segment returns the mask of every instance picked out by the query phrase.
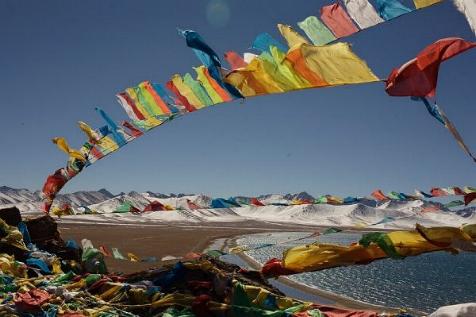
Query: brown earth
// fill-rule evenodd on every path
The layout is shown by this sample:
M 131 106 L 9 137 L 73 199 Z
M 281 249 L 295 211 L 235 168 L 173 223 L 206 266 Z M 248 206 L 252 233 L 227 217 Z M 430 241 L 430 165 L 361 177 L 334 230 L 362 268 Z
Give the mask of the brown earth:
M 130 252 L 140 257 L 156 256 L 159 261 L 155 263 L 144 263 L 116 260 L 107 256 L 106 261 L 109 271 L 133 272 L 146 269 L 152 266 L 158 266 L 162 263 L 160 259 L 166 255 L 183 256 L 189 252 L 201 252 L 208 246 L 211 241 L 220 238 L 269 231 L 312 231 L 318 229 L 314 227 L 280 225 L 260 222 L 247 221 L 236 223 L 217 223 L 202 225 L 192 224 L 185 224 L 149 225 L 145 226 L 137 225 L 115 225 L 59 223 L 58 225 L 61 236 L 64 240 L 73 239 L 79 244 L 82 238 L 90 239 L 95 247 L 106 246 L 109 250 L 113 247 L 117 248 L 125 256 Z

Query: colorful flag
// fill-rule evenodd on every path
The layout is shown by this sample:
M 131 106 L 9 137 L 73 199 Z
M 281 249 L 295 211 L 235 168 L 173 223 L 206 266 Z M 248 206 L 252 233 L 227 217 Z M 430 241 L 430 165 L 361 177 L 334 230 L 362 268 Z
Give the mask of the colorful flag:
M 70 148 L 65 138 L 61 137 L 56 137 L 52 139 L 52 143 L 56 144 L 59 149 L 64 152 L 71 158 L 77 159 L 82 161 L 86 161 L 86 159 L 80 151 Z
M 440 188 L 436 187 L 435 187 L 430 190 L 430 191 L 433 197 L 443 197 L 448 195 L 447 192 Z
M 190 30 L 185 30 L 180 33 L 185 37 L 186 41 L 188 47 L 192 48 L 197 57 L 208 70 L 211 77 L 221 86 L 227 90 L 230 94 L 236 98 L 243 98 L 243 97 L 236 88 L 230 85 L 223 81 L 222 74 L 222 69 L 220 60 L 217 54 L 213 50 L 212 48 L 208 46 L 202 38 L 197 32 Z
M 245 67 L 247 64 L 242 57 L 235 52 L 233 51 L 229 51 L 224 54 L 224 56 L 225 58 L 229 64 L 232 70 L 239 68 Z
M 464 203 L 465 205 L 469 205 L 472 201 L 476 200 L 476 192 L 471 192 L 473 193 L 466 194 L 464 197 Z
M 332 33 L 326 26 L 325 24 L 320 21 L 317 17 L 313 16 L 309 16 L 303 21 L 297 23 L 298 25 L 306 34 L 311 40 L 314 45 L 325 45 L 337 39 Z
M 354 24 L 349 16 L 345 10 L 341 7 L 339 3 L 333 3 L 335 4 L 325 6 L 321 8 L 320 15 L 321 13 L 321 19 L 337 38 L 348 36 L 359 31 L 359 30 Z
M 348 13 L 361 29 L 364 29 L 375 25 L 384 22 L 384 21 L 377 13 L 372 5 L 366 0 L 344 0 L 344 4 L 346 8 Z M 434 1 L 440 1 L 436 0 Z
M 127 142 L 123 135 L 120 132 L 121 129 L 118 126 L 109 116 L 105 111 L 98 107 L 94 108 L 100 115 L 108 125 L 110 129 L 110 132 L 118 146 L 120 147 L 126 144 Z
M 416 9 L 420 9 L 436 4 L 441 2 L 443 0 L 413 0 L 413 1 L 415 5 Z
M 388 198 L 381 190 L 377 189 L 371 193 L 371 196 L 375 198 L 378 201 L 382 201 L 389 200 L 389 196 Z
M 422 97 L 420 98 L 414 98 L 421 100 L 425 105 L 429 113 L 447 128 L 450 132 L 458 144 L 463 150 L 466 154 L 472 158 L 474 162 L 476 162 L 476 158 L 471 152 L 459 133 L 456 128 L 441 109 L 436 103 L 431 104 L 426 98 Z
M 309 42 L 302 36 L 294 30 L 291 26 L 282 24 L 277 24 L 278 29 L 283 37 L 286 41 L 288 46 L 291 48 L 298 45 L 305 43 L 305 44 L 309 44 Z
M 472 42 L 466 41 L 460 38 L 446 38 L 437 41 L 427 47 L 417 55 L 415 59 L 411 60 L 400 67 L 393 70 L 389 76 L 386 83 L 386 91 L 388 95 L 396 96 L 434 97 L 435 93 L 439 67 L 442 62 L 476 46 L 476 42 Z
M 261 33 L 256 37 L 251 46 L 253 48 L 257 50 L 263 52 L 263 51 L 267 51 L 269 52 L 271 46 L 273 46 L 277 47 L 280 51 L 287 53 L 288 49 L 285 45 L 278 41 L 273 38 L 270 34 L 266 33 Z
M 338 85 L 356 83 L 365 83 L 379 81 L 379 80 L 363 60 L 353 53 L 348 43 L 337 43 L 325 46 L 315 46 L 303 44 L 296 49 L 301 51 L 308 68 L 330 85 Z
M 379 14 L 383 19 L 388 20 L 392 19 L 404 14 L 411 12 L 412 10 L 396 0 L 375 0 L 376 2 L 376 8 Z

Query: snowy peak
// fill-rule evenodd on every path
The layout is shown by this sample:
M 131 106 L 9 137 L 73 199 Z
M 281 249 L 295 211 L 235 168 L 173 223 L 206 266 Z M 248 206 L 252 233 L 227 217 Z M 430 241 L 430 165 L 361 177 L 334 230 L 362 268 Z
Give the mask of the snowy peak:
M 0 208 L 5 208 L 13 206 L 17 206 L 22 211 L 39 211 L 41 203 L 40 191 L 31 191 L 27 189 L 18 189 L 5 186 L 0 186 Z M 70 204 L 74 207 L 86 206 L 100 202 L 114 197 L 114 195 L 105 189 L 101 189 L 97 191 L 81 191 L 65 194 L 61 194 L 57 196 L 57 201 L 61 203 L 66 203 Z
M 0 186 L 0 205 L 5 204 L 13 204 L 25 202 L 36 202 L 40 200 L 39 194 L 30 191 L 27 189 L 18 189 L 12 188 L 5 186 Z
M 85 206 L 103 201 L 115 196 L 106 190 L 102 191 L 80 191 L 68 194 L 61 194 L 57 196 L 57 201 L 70 204 L 74 207 Z
M 110 198 L 114 197 L 114 195 L 106 189 L 104 188 L 102 188 L 96 192 L 100 193 L 103 194 L 103 195 L 108 197 Z
M 306 192 L 299 192 L 301 193 L 293 194 L 288 194 L 284 195 L 284 198 L 290 201 L 294 200 L 298 200 L 313 201 L 316 199 L 311 195 Z

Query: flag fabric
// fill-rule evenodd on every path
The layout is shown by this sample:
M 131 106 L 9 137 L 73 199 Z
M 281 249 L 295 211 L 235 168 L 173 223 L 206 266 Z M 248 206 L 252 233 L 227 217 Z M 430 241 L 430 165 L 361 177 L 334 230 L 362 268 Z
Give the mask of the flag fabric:
M 56 137 L 52 139 L 52 143 L 56 144 L 59 149 L 67 154 L 69 157 L 77 159 L 83 161 L 87 160 L 86 159 L 80 151 L 70 148 L 65 138 L 61 137 Z
M 435 187 L 430 190 L 432 191 L 430 191 L 433 197 L 441 197 L 448 196 L 447 192 L 440 188 L 436 187 Z
M 476 1 L 472 0 L 453 0 L 453 2 L 457 9 L 465 16 L 467 21 L 470 26 L 471 30 L 476 34 Z
M 476 192 L 471 192 L 473 193 L 466 194 L 464 197 L 464 203 L 465 205 L 469 205 L 472 201 L 476 200 Z
M 271 46 L 275 46 L 276 47 L 283 52 L 287 52 L 289 50 L 288 49 L 285 45 L 278 41 L 273 38 L 270 34 L 266 33 L 261 33 L 256 37 L 251 46 L 253 48 L 260 51 L 267 51 L 269 52 Z
M 333 33 L 329 30 L 325 24 L 320 21 L 317 17 L 313 16 L 309 16 L 303 21 L 297 23 L 300 28 L 302 29 L 312 42 L 315 45 L 324 45 L 334 41 L 336 38 Z
M 337 38 L 348 36 L 359 31 L 360 30 L 356 27 L 347 13 L 341 6 L 339 3 L 333 3 L 335 4 L 324 6 L 322 7 L 320 12 L 321 16 L 321 19 Z
M 96 107 L 96 110 L 104 120 L 107 124 L 109 128 L 109 130 L 115 142 L 120 147 L 126 144 L 127 142 L 123 134 L 120 133 L 120 130 L 122 130 L 115 122 L 105 111 L 98 107 Z
M 196 32 L 191 30 L 185 30 L 180 33 L 185 37 L 187 46 L 191 48 L 195 54 L 202 63 L 208 70 L 212 78 L 221 86 L 225 89 L 232 95 L 236 98 L 244 98 L 236 89 L 236 88 L 224 82 L 223 80 L 221 70 L 222 72 L 221 62 L 218 56 L 212 48 L 206 44 L 202 37 Z
M 350 17 L 352 18 L 361 29 L 364 29 L 375 25 L 384 22 L 384 21 L 377 13 L 372 5 L 366 0 L 344 0 L 344 4 Z
M 390 96 L 434 97 L 436 92 L 437 79 L 440 64 L 444 61 L 470 49 L 476 47 L 476 42 L 471 42 L 458 38 L 453 37 L 439 40 L 428 46 L 413 59 L 403 65 L 399 68 L 395 68 L 388 77 L 385 90 Z
M 450 132 L 458 144 L 469 157 L 476 163 L 476 158 L 471 152 L 456 128 L 441 109 L 436 103 L 432 104 L 425 98 L 421 98 L 415 98 L 422 100 L 425 105 L 427 109 L 430 114 L 447 128 Z
M 375 198 L 378 201 L 382 201 L 389 200 L 389 196 L 388 198 L 381 190 L 377 189 L 371 193 L 371 196 Z
M 270 260 L 262 267 L 262 274 L 268 277 L 282 275 L 316 271 L 336 267 L 360 264 L 367 264 L 373 261 L 386 258 L 401 259 L 410 256 L 416 256 L 427 252 L 444 251 L 454 252 L 460 250 L 475 252 L 476 230 L 476 225 L 464 225 L 460 228 L 452 227 L 437 227 L 427 228 L 417 224 L 415 230 L 383 232 L 373 232 L 364 234 L 358 243 L 353 243 L 347 246 L 334 244 L 320 243 L 314 243 L 292 247 L 284 251 L 282 261 L 275 259 Z
M 373 73 L 364 61 L 357 56 L 351 49 L 349 43 L 337 43 L 325 46 L 315 46 L 304 44 L 295 49 L 300 51 L 305 63 L 310 70 L 329 85 L 338 85 L 355 83 L 374 82 L 379 80 Z
M 432 198 L 433 196 L 424 192 L 419 190 L 415 190 L 415 195 L 419 198 Z
M 240 55 L 233 51 L 229 51 L 224 54 L 225 59 L 229 64 L 231 66 L 231 70 L 233 70 L 239 68 L 245 67 L 247 64 L 243 58 Z
M 420 9 L 436 4 L 441 2 L 443 0 L 413 0 L 414 4 L 416 8 L 416 9 Z
M 282 24 L 278 24 L 277 27 L 283 37 L 286 41 L 288 46 L 291 48 L 297 45 L 304 44 L 302 43 L 308 44 L 310 44 L 309 43 L 306 38 L 305 38 L 295 31 L 291 26 Z
M 376 9 L 379 14 L 383 19 L 388 20 L 395 18 L 412 11 L 413 10 L 409 8 L 403 5 L 403 4 L 396 0 L 375 0 L 376 4 Z

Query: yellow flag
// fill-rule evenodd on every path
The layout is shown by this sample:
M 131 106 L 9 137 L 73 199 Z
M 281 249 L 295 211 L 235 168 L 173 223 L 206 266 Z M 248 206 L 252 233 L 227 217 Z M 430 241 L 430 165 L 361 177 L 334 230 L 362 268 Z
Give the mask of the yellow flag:
M 193 69 L 197 72 L 197 79 L 202 85 L 212 100 L 213 104 L 215 104 L 223 102 L 223 100 L 220 96 L 215 90 L 210 83 L 205 74 L 205 66 L 201 66 Z
M 176 75 L 173 75 L 171 80 L 175 86 L 184 97 L 188 100 L 188 102 L 196 108 L 199 109 L 204 107 L 203 103 L 200 100 L 195 94 L 190 87 L 185 84 L 182 78 L 179 74 L 174 74 Z
M 279 49 L 274 46 L 271 46 L 270 50 L 273 59 L 282 75 L 284 76 L 297 87 L 302 88 L 307 88 L 311 86 L 308 81 L 298 75 L 293 69 L 291 63 L 284 57 L 286 57 L 285 53 L 280 51 Z
M 476 224 L 465 224 L 467 225 L 463 225 L 461 228 L 462 231 L 471 237 L 471 239 L 475 240 L 476 242 Z
M 53 143 L 55 143 L 59 149 L 66 153 L 67 154 L 72 158 L 74 158 L 82 161 L 86 161 L 85 157 L 77 150 L 70 148 L 65 138 L 61 137 L 57 137 L 52 139 Z
M 117 143 L 112 139 L 108 136 L 104 136 L 106 137 L 102 137 L 96 144 L 101 150 L 101 152 L 105 155 L 111 152 L 116 151 L 119 147 Z
M 434 245 L 439 247 L 450 248 L 455 248 L 470 251 L 476 251 L 476 246 L 473 242 L 472 230 L 476 229 L 476 225 L 465 226 L 461 228 L 451 227 L 443 227 L 427 228 L 421 225 L 417 224 L 416 226 L 417 230 L 423 237 Z
M 367 248 L 360 245 L 343 246 L 330 244 L 312 244 L 297 246 L 286 250 L 283 255 L 283 266 L 295 272 L 304 272 L 315 271 L 334 267 L 351 265 L 359 261 L 362 263 L 370 262 L 376 259 L 385 258 L 386 254 L 376 245 L 372 244 Z
M 278 93 L 286 91 L 293 90 L 292 86 L 285 89 L 282 87 L 274 80 L 272 74 L 266 71 L 265 65 L 266 61 L 263 61 L 259 56 L 250 62 L 246 67 L 233 71 L 226 76 L 225 81 L 230 84 L 239 89 L 242 94 L 246 97 L 254 96 L 264 94 Z
M 387 234 L 387 237 L 390 239 L 398 254 L 402 256 L 415 256 L 427 252 L 435 251 L 441 249 L 441 247 L 436 246 L 423 237 L 419 232 L 415 231 L 394 231 Z
M 316 46 L 304 44 L 295 49 L 300 49 L 303 57 L 309 69 L 320 76 L 325 81 L 331 85 L 351 84 L 360 83 L 365 83 L 379 81 L 377 77 L 371 70 L 364 61 L 351 51 L 349 43 L 337 43 L 332 45 L 320 46 Z
M 415 5 L 416 9 L 419 9 L 427 7 L 435 4 L 441 2 L 441 0 L 413 0 L 413 1 Z
M 139 257 L 132 253 L 127 253 L 127 255 L 130 261 L 133 262 L 138 262 L 140 261 Z
M 302 36 L 294 30 L 291 26 L 282 24 L 278 24 L 277 27 L 283 37 L 286 41 L 289 47 L 289 48 L 293 48 L 295 46 L 302 44 L 310 44 L 307 40 L 307 39 Z
M 154 114 L 148 112 L 146 107 L 140 101 L 138 96 L 137 95 L 136 91 L 132 88 L 127 88 L 125 91 L 133 101 L 136 106 L 141 113 L 146 118 L 153 116 Z
M 88 139 L 91 143 L 95 143 L 99 138 L 97 134 L 87 123 L 80 121 L 78 123 L 81 130 L 87 135 Z

